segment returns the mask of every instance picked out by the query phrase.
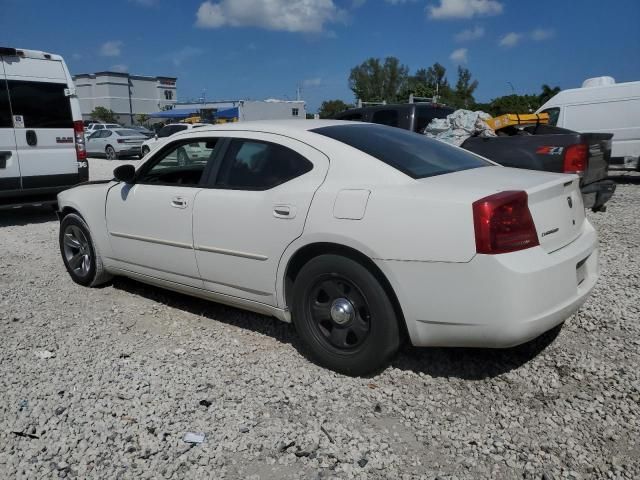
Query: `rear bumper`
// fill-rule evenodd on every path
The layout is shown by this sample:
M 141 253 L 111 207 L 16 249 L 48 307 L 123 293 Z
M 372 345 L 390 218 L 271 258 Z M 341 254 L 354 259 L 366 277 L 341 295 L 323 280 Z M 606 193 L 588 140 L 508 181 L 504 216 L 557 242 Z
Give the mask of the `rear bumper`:
M 587 299 L 598 278 L 598 254 L 596 232 L 586 219 L 582 234 L 572 243 L 553 253 L 547 253 L 539 247 L 503 255 L 476 255 L 469 263 L 442 263 L 378 261 L 379 266 L 388 276 L 398 296 L 412 343 L 417 346 L 444 346 L 506 348 L 529 341 L 562 322 L 573 314 Z
M 124 146 L 116 152 L 121 156 L 132 155 L 140 155 L 141 153 L 141 147 L 142 146 L 139 145 L 135 146 Z
M 582 195 L 585 208 L 590 208 L 596 211 L 600 210 L 613 195 L 616 188 L 616 183 L 611 180 L 602 180 L 586 185 L 581 188 Z

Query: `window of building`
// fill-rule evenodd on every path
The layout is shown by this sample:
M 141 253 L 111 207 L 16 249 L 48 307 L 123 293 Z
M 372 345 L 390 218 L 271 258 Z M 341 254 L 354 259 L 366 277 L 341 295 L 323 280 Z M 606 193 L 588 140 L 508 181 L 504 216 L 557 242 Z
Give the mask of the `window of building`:
M 292 108 L 292 116 L 299 116 L 299 109 L 297 108 Z
M 167 100 L 172 100 L 173 98 L 173 91 L 169 90 L 165 90 L 164 93 L 166 101 Z
M 231 143 L 225 157 L 217 184 L 224 188 L 254 190 L 267 190 L 306 173 L 313 168 L 313 164 L 299 154 L 286 147 L 272 143 L 249 140 L 235 139 Z

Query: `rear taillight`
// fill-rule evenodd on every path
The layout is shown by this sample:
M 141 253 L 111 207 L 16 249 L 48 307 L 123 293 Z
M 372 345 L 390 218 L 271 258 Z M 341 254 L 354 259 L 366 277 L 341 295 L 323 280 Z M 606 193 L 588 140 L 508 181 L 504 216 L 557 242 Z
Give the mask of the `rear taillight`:
M 580 174 L 584 173 L 587 167 L 588 159 L 588 146 L 585 144 L 574 144 L 576 145 L 571 145 L 565 148 L 563 169 L 564 173 L 573 173 Z
M 86 160 L 87 156 L 85 144 L 84 126 L 82 121 L 74 121 L 74 134 L 75 144 L 76 150 L 77 160 Z
M 477 253 L 486 254 L 496 254 L 512 252 L 532 247 L 539 245 L 537 233 L 528 205 L 528 197 L 525 191 L 505 191 L 480 199 L 473 203 L 473 211 L 476 247 Z

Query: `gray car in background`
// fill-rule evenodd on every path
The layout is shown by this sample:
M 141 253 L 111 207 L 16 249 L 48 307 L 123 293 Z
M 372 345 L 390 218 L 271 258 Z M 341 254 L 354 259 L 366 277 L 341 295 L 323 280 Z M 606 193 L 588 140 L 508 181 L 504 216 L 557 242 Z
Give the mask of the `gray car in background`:
M 108 159 L 113 160 L 127 156 L 136 156 L 141 159 L 141 146 L 146 137 L 136 130 L 121 128 L 119 129 L 106 129 L 100 130 L 90 135 L 86 141 L 86 148 L 89 156 L 104 156 Z

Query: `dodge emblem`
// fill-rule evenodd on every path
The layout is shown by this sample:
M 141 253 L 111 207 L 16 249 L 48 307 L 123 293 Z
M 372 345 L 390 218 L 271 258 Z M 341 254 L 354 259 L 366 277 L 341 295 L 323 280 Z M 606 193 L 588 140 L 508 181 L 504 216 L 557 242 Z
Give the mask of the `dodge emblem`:
M 567 197 L 567 200 L 569 208 L 572 208 L 573 206 L 572 198 L 571 197 Z

